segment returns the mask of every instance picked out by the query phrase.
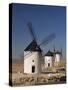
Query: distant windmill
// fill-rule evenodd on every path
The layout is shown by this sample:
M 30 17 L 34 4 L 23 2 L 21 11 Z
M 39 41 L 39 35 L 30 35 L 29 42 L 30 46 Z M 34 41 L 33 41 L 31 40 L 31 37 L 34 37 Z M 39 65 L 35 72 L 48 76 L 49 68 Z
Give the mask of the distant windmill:
M 41 50 L 40 46 L 45 45 L 46 45 L 50 42 L 55 38 L 55 34 L 53 33 L 48 36 L 45 38 L 44 39 L 40 44 L 37 43 L 37 39 L 34 31 L 33 32 L 32 23 L 30 22 L 27 24 L 32 38 L 32 42 L 27 46 L 29 47 L 26 47 L 25 51 L 24 49 L 24 73 L 34 74 L 42 72 L 41 71 L 41 62 L 43 58 L 43 54 L 42 56 L 43 51 Z

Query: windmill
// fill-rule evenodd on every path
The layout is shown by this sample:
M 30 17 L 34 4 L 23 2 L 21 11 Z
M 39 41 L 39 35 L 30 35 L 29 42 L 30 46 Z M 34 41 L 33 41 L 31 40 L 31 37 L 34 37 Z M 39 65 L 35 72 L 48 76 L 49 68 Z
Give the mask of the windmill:
M 38 45 L 37 38 L 34 31 L 32 27 L 32 23 L 30 22 L 27 24 L 32 38 L 32 42 L 28 45 L 24 51 L 24 73 L 34 74 L 42 72 L 41 71 L 41 62 L 43 58 L 43 51 L 40 47 L 40 46 L 45 45 L 46 45 L 50 42 L 55 38 L 55 34 L 53 33 L 48 36 L 42 40 L 43 41 L 39 44 Z

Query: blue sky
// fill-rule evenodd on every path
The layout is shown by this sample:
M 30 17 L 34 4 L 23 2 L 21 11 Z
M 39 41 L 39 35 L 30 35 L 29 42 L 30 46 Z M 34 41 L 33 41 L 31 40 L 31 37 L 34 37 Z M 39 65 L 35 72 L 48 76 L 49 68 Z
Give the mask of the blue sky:
M 41 43 L 43 39 L 49 35 L 49 34 L 54 33 L 56 34 L 56 36 L 55 40 L 54 40 L 47 45 L 45 46 L 41 46 L 41 47 L 45 53 L 50 49 L 51 50 L 53 50 L 53 46 L 55 45 L 55 48 L 59 50 L 62 48 L 64 57 L 65 57 L 66 39 L 66 9 L 65 7 L 55 6 L 41 6 L 33 5 L 17 4 L 13 4 L 12 15 L 12 57 L 13 59 L 20 58 L 21 55 L 23 55 L 23 52 L 25 48 L 29 45 L 30 42 L 31 44 L 32 39 L 29 31 L 28 28 L 27 24 L 29 21 L 32 22 L 33 29 L 36 35 L 38 43 Z

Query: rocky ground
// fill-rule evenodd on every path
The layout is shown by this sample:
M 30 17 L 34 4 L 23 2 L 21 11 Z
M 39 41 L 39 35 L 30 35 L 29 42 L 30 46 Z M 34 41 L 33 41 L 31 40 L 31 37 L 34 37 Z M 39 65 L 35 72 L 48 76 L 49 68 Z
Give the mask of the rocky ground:
M 18 86 L 23 85 L 21 86 L 34 85 L 40 85 L 53 84 L 59 84 L 67 82 L 66 81 L 66 73 L 64 72 L 66 72 L 64 67 L 62 68 L 63 67 L 58 68 L 54 68 L 54 67 L 47 70 L 48 71 L 44 70 L 42 70 L 44 71 L 40 73 L 42 74 L 37 74 L 33 75 L 29 74 L 24 74 L 23 71 L 23 64 L 21 63 L 16 63 L 12 64 L 12 74 L 10 71 L 10 77 L 11 75 L 10 79 L 10 83 L 11 81 L 13 86 Z
M 42 74 L 37 74 L 33 75 L 20 73 L 13 73 L 12 76 L 12 80 L 13 86 L 20 85 L 24 85 L 22 86 L 29 85 L 33 85 L 46 84 L 60 83 L 65 83 L 66 81 L 66 75 L 63 73 L 56 73 Z

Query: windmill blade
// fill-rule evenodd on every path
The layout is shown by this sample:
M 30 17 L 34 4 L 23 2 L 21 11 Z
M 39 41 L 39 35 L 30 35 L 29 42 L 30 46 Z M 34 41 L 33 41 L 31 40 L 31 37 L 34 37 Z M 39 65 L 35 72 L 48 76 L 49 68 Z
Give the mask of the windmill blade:
M 54 33 L 51 34 L 44 39 L 40 45 L 39 43 L 39 46 L 44 45 L 46 45 L 50 42 L 56 37 Z
M 35 40 L 37 40 L 34 30 L 33 32 L 32 23 L 31 22 L 27 22 L 29 23 L 27 24 L 31 35 L 33 40 L 37 41 Z

